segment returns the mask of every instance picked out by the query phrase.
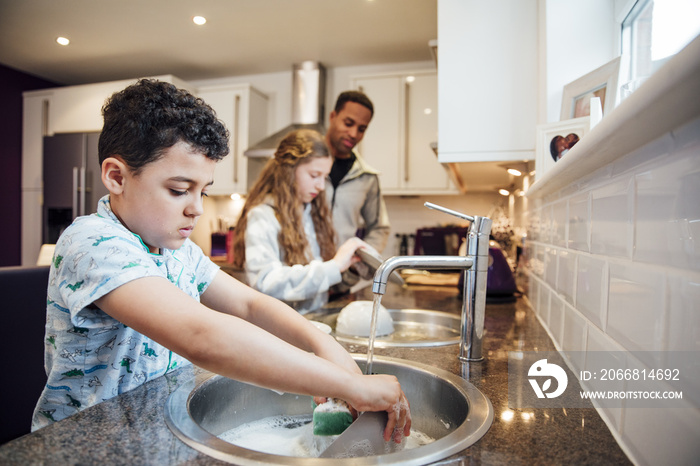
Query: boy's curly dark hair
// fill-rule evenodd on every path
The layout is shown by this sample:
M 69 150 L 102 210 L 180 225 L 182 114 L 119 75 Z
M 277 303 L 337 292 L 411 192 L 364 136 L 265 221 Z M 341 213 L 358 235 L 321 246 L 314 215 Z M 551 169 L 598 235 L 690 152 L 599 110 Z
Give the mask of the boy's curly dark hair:
M 228 132 L 222 122 L 218 120 L 213 109 L 201 99 L 169 83 L 148 79 L 141 79 L 136 83 L 112 95 L 102 108 L 104 123 L 98 146 L 100 164 L 108 157 L 119 155 L 130 169 L 136 173 L 144 166 L 159 159 L 165 150 L 181 141 L 189 144 L 195 150 L 214 160 L 220 160 L 228 154 Z

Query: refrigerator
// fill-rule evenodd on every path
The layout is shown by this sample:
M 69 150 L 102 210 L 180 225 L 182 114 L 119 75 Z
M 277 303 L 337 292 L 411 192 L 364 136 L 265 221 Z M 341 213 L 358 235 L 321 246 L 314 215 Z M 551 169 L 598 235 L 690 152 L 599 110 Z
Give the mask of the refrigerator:
M 69 133 L 43 137 L 43 195 L 42 243 L 47 244 L 55 244 L 59 236 L 72 222 L 76 217 L 96 212 L 97 201 L 108 192 L 101 180 L 101 173 L 98 154 L 99 131 L 89 133 Z

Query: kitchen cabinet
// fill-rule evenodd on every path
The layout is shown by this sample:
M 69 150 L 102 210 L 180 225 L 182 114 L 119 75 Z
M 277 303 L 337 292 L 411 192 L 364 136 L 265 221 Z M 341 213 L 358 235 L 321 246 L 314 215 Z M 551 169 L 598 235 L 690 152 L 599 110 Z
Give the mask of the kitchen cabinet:
M 229 146 L 230 152 L 226 157 L 217 164 L 214 176 L 214 183 L 210 189 L 208 194 L 217 195 L 229 195 L 233 193 L 245 194 L 248 188 L 247 173 L 247 159 L 243 154 L 247 148 L 267 135 L 267 113 L 268 101 L 266 96 L 248 84 L 228 84 L 203 87 L 199 89 L 198 95 L 215 110 L 219 119 L 223 121 L 230 134 Z
M 51 91 L 34 91 L 24 94 L 23 103 L 22 162 L 21 196 L 22 200 L 21 230 L 22 234 L 21 251 L 21 265 L 35 265 L 38 257 L 42 241 L 43 170 L 42 165 L 43 136 L 46 132 L 46 126 L 48 118 L 48 111 L 52 97 Z
M 52 89 L 52 100 L 49 108 L 47 124 L 47 135 L 52 135 L 56 133 L 95 132 L 101 131 L 103 124 L 101 110 L 106 100 L 114 93 L 122 90 L 137 80 L 134 79 L 123 80 L 72 86 Z M 173 83 L 179 88 L 183 88 L 192 92 L 187 83 L 171 75 L 154 76 L 157 80 Z
M 538 72 L 538 0 L 441 0 L 438 4 L 438 31 L 439 53 L 438 66 L 439 158 L 440 162 L 499 162 L 517 160 L 534 160 L 537 118 Z
M 444 194 L 457 192 L 443 166 L 439 163 L 430 143 L 437 142 L 437 88 L 437 74 L 431 71 L 359 76 L 352 79 L 353 88 L 363 91 L 372 100 L 374 107 L 374 115 L 367 131 L 358 149 L 362 157 L 373 167 L 381 172 L 380 181 L 383 194 Z

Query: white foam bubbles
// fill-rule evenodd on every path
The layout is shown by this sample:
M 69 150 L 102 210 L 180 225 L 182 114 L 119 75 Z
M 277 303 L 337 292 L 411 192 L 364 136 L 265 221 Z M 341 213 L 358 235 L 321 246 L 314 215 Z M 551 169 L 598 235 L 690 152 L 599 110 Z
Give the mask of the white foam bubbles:
M 318 457 L 338 436 L 315 436 L 313 432 L 312 415 L 274 416 L 247 423 L 223 433 L 218 438 L 241 447 L 269 454 L 296 457 Z M 411 430 L 411 435 L 403 439 L 401 445 L 397 445 L 396 450 L 416 448 L 431 443 L 436 440 L 419 431 Z M 372 450 L 369 441 L 361 441 L 351 447 L 346 456 L 351 457 L 368 456 Z

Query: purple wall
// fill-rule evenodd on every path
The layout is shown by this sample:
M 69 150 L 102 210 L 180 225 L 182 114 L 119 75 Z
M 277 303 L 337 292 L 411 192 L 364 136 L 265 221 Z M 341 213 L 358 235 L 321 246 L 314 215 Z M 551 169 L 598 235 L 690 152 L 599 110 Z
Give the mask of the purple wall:
M 0 64 L 0 200 L 3 209 L 2 222 L 0 229 L 0 266 L 21 265 L 21 168 L 22 114 L 23 103 L 22 92 L 26 91 L 60 86 L 60 85 L 16 70 Z

